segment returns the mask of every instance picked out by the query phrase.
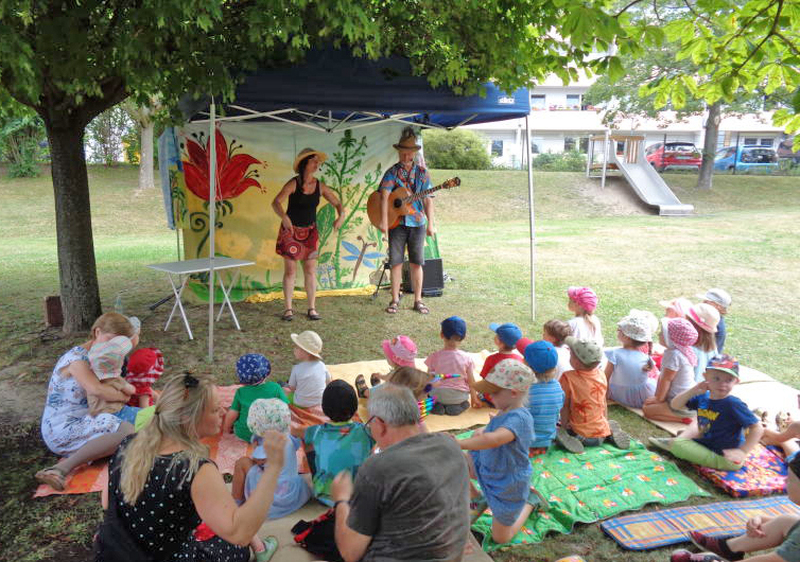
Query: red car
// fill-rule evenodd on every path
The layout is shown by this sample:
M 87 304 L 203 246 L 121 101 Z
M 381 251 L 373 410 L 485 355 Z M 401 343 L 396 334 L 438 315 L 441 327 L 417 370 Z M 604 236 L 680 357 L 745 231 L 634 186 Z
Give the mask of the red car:
M 662 172 L 668 169 L 693 169 L 698 170 L 702 162 L 702 154 L 692 142 L 658 142 L 648 147 L 645 152 L 645 158 L 657 171 Z

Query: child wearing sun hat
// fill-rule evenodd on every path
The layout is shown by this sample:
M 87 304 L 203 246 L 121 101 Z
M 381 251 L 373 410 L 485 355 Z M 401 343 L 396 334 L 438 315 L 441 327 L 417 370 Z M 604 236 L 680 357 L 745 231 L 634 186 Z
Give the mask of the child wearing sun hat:
M 417 346 L 410 337 L 403 335 L 399 335 L 391 339 L 383 340 L 382 347 L 386 360 L 393 371 L 387 374 L 372 373 L 370 380 L 371 387 L 374 387 L 386 381 L 397 368 L 404 367 L 416 368 Z M 357 393 L 360 398 L 368 398 L 369 392 L 364 375 L 360 373 L 355 380 L 355 384 Z
M 727 333 L 725 321 L 725 317 L 732 302 L 732 298 L 728 292 L 720 288 L 712 288 L 702 294 L 696 296 L 701 299 L 703 303 L 711 306 L 719 312 L 720 318 L 717 325 L 716 338 L 716 347 L 719 354 L 723 354 Z
M 294 344 L 294 356 L 299 362 L 293 366 L 287 386 L 283 388 L 288 392 L 290 404 L 304 409 L 321 407 L 322 395 L 326 386 L 330 382 L 331 378 L 326 366 L 321 357 L 323 342 L 319 335 L 315 331 L 308 330 L 298 334 L 292 333 L 291 338 Z
M 529 344 L 524 351 L 524 362 L 535 372 L 535 379 L 529 390 L 527 406 L 533 419 L 534 437 L 531 447 L 538 449 L 545 449 L 549 448 L 556 436 L 558 420 L 564 400 L 564 393 L 557 378 L 558 353 L 554 345 L 547 341 L 542 340 Z
M 653 396 L 655 392 L 656 382 L 648 375 L 653 365 L 652 357 L 640 350 L 644 347 L 648 350 L 647 344 L 652 342 L 652 332 L 651 325 L 643 314 L 634 314 L 623 317 L 618 323 L 617 337 L 623 347 L 612 348 L 605 351 L 608 362 L 605 369 L 605 374 L 609 382 L 609 397 L 616 402 L 629 407 L 641 408 L 645 400 Z
M 273 381 L 266 381 L 271 372 L 271 362 L 262 354 L 251 353 L 243 355 L 237 360 L 236 367 L 237 378 L 242 386 L 236 390 L 233 401 L 224 419 L 223 426 L 225 433 L 233 433 L 242 440 L 249 442 L 253 436 L 248 426 L 249 409 L 256 400 L 263 399 L 276 398 L 288 403 L 287 398 L 279 384 Z
M 692 348 L 697 358 L 697 362 L 695 366 L 695 381 L 700 383 L 703 379 L 703 375 L 710 360 L 719 354 L 716 345 L 716 340 L 715 336 L 720 319 L 720 315 L 717 309 L 708 304 L 702 303 L 690 306 L 686 318 L 694 327 L 698 333 L 698 340 Z

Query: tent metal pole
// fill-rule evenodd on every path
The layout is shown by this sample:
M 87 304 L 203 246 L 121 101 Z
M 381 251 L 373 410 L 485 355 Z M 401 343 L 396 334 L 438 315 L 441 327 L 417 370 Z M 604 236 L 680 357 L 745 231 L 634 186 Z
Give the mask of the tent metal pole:
M 216 195 L 217 193 L 216 178 L 217 174 L 216 169 L 217 158 L 216 156 L 215 117 L 215 103 L 213 95 L 211 101 L 209 144 L 210 149 L 209 192 L 209 290 L 208 345 L 208 361 L 213 363 L 214 349 L 214 317 L 215 293 L 214 289 L 215 285 L 214 259 L 215 251 Z
M 528 191 L 529 213 L 530 235 L 530 287 L 531 321 L 535 321 L 535 226 L 534 203 L 534 192 L 532 163 L 531 140 L 531 135 L 528 116 L 526 115 L 525 119 L 526 139 L 527 168 L 528 174 Z

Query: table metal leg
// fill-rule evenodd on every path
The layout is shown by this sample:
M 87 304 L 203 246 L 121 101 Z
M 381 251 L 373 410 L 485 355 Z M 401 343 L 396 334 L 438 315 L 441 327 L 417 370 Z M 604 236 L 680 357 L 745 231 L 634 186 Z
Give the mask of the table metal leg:
M 216 320 L 219 321 L 226 305 L 228 306 L 237 330 L 241 330 L 238 320 L 231 303 L 229 296 L 230 291 L 234 285 L 239 275 L 238 269 L 229 281 L 228 289 L 226 288 L 223 282 L 222 275 L 218 275 L 219 283 L 223 293 L 223 302 L 221 306 Z
M 175 303 L 169 316 L 163 331 L 168 329 L 177 307 L 179 310 L 184 322 L 190 340 L 194 340 L 185 311 L 182 304 L 181 297 L 183 291 L 189 278 L 188 275 L 184 276 L 179 290 L 176 286 L 173 280 L 172 275 L 168 273 L 167 275 L 171 285 L 175 298 Z

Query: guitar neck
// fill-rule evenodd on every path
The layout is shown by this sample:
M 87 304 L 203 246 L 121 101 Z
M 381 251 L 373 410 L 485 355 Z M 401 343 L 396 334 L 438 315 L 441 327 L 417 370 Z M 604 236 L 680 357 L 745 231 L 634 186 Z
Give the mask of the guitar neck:
M 419 192 L 407 197 L 403 198 L 403 203 L 409 203 L 418 201 L 430 194 L 435 192 L 439 190 L 448 188 L 452 186 L 450 181 L 443 183 L 439 185 L 423 191 Z

